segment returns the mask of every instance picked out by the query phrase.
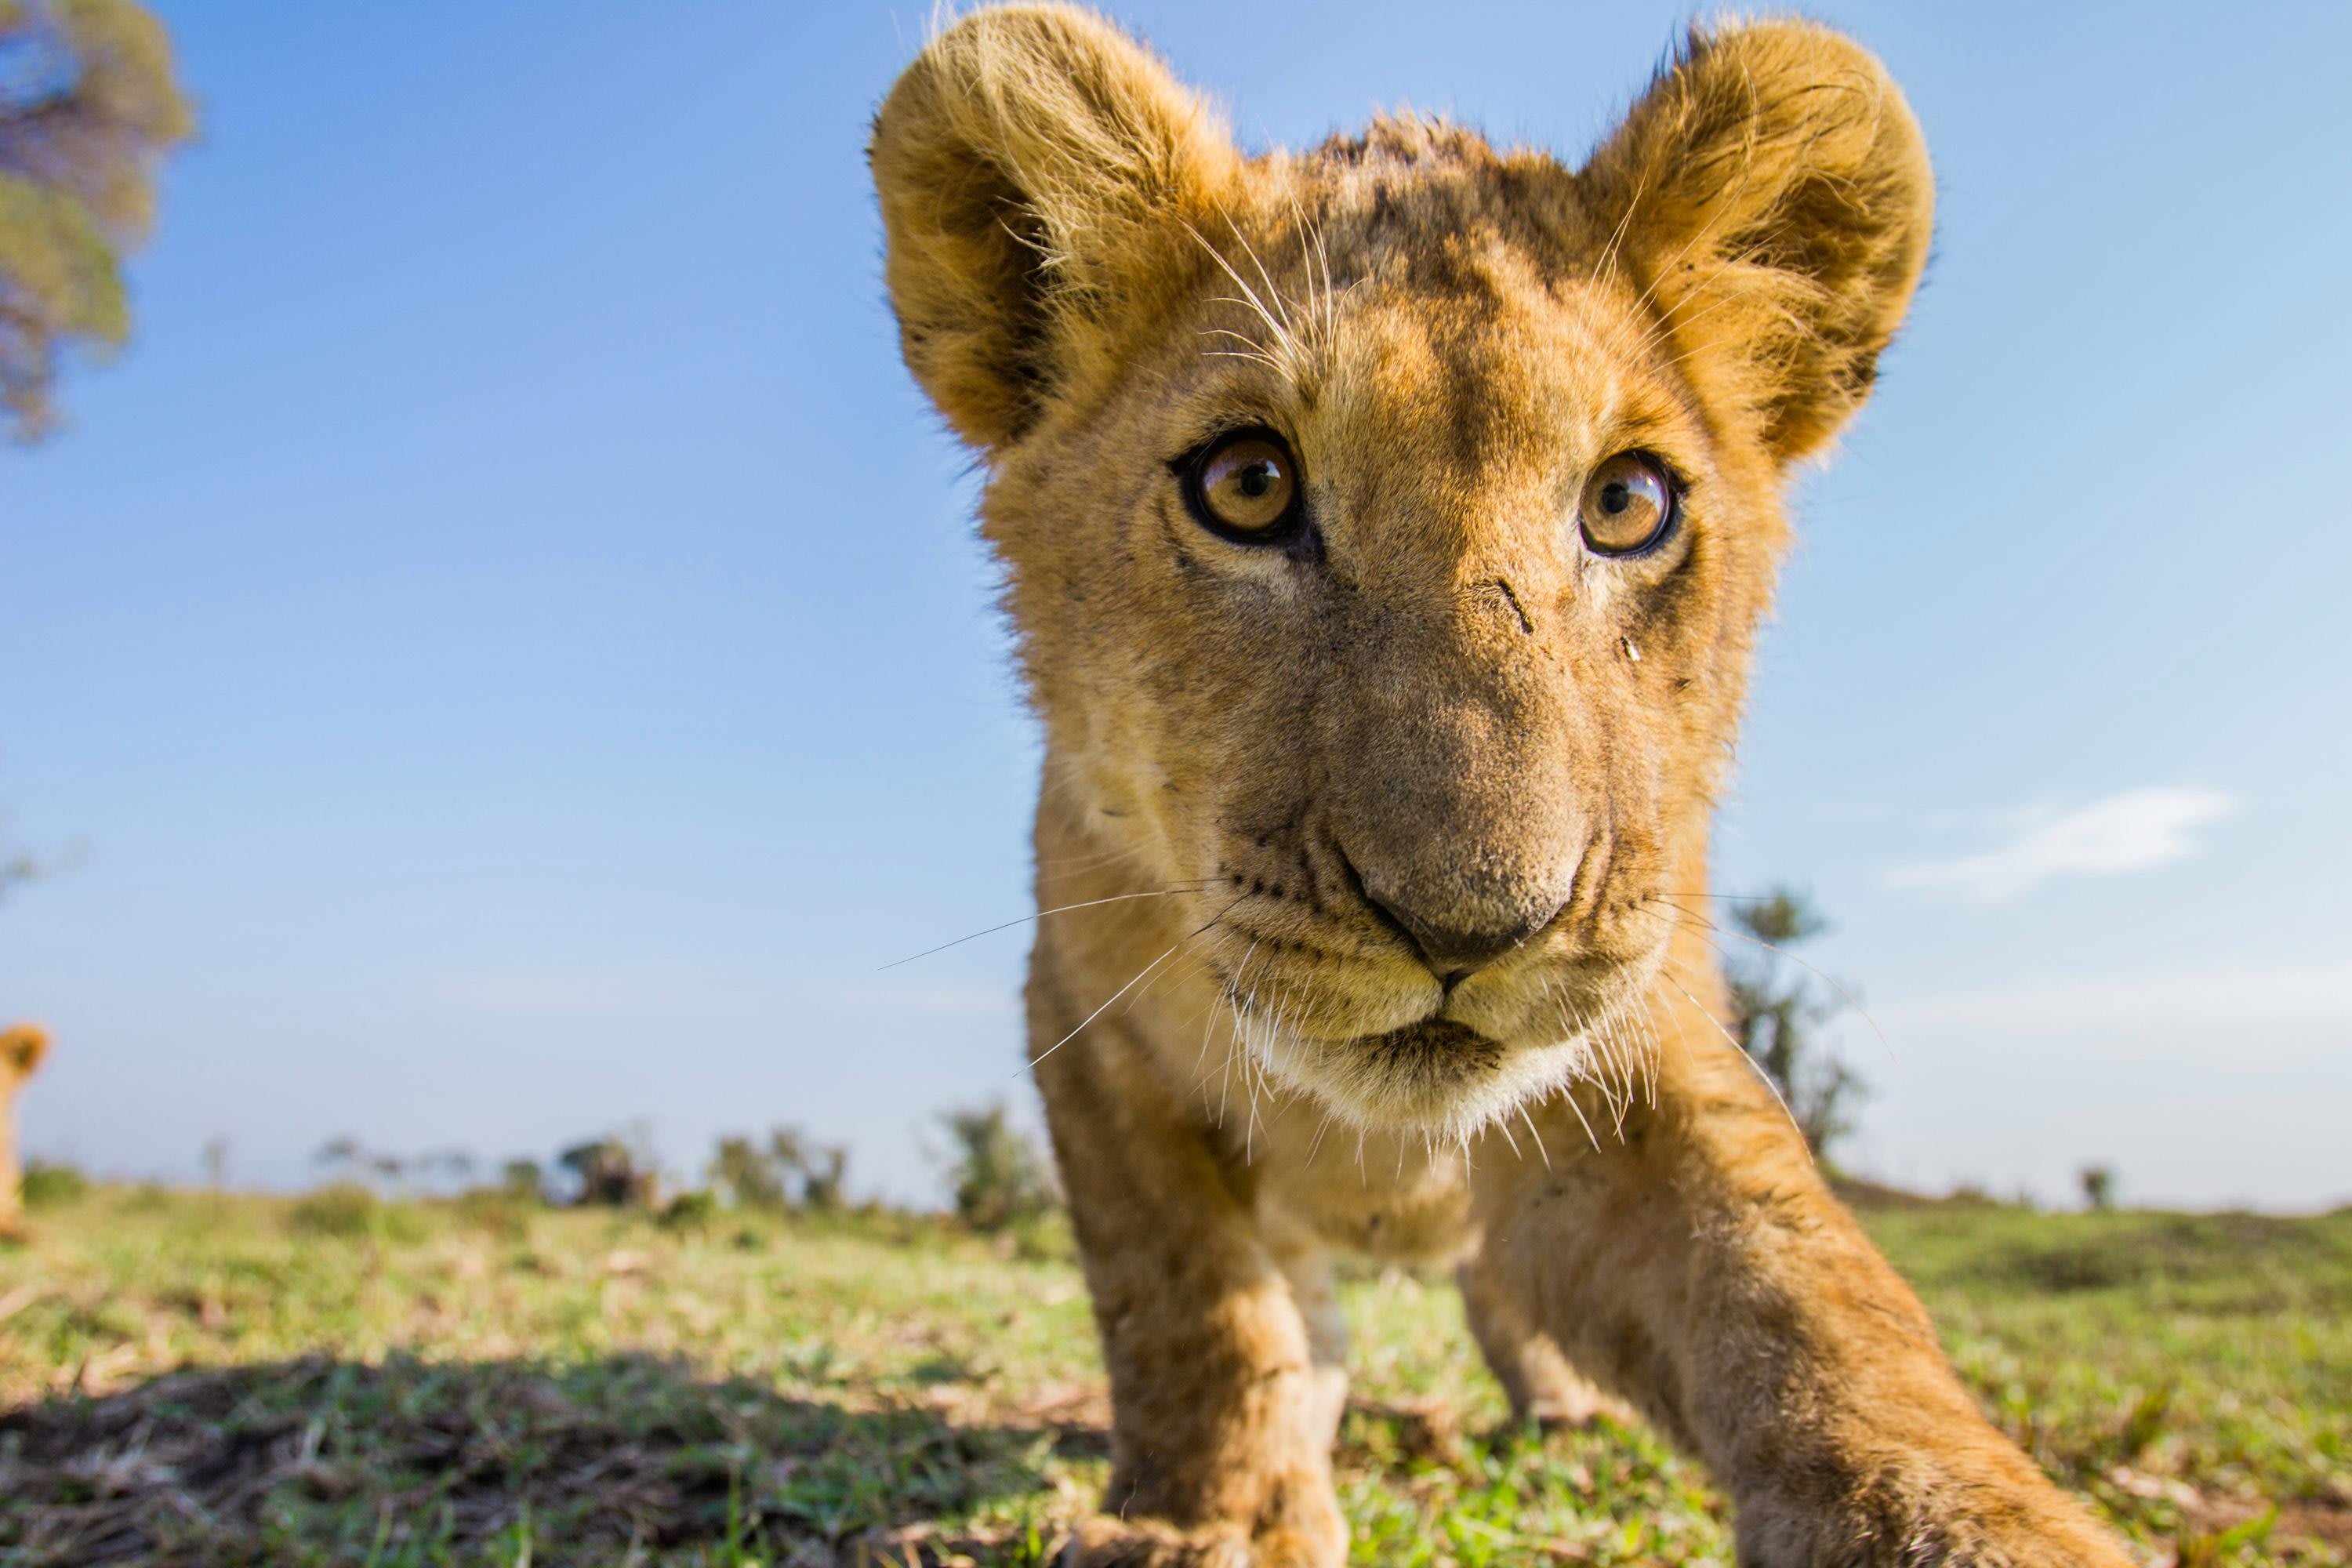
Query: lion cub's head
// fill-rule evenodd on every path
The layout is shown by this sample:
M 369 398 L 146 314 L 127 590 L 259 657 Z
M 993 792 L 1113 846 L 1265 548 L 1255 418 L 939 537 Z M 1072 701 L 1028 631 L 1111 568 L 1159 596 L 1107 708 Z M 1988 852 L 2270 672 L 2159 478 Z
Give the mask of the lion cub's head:
M 0 1106 L 5 1106 L 18 1087 L 38 1068 L 49 1049 L 49 1037 L 39 1026 L 26 1024 L 0 1029 Z
M 1661 898 L 1694 845 L 1736 726 L 1748 650 L 1782 537 L 1783 477 L 1860 405 L 1928 248 L 1933 188 L 1919 132 L 1897 89 L 1868 53 L 1820 26 L 1781 22 L 1698 35 L 1582 170 L 1421 119 L 1390 119 L 1308 153 L 1247 156 L 1153 58 L 1085 12 L 1021 5 L 976 13 L 930 43 L 878 113 L 871 151 L 906 360 L 945 416 L 988 460 L 983 529 L 1003 560 L 1025 668 L 1050 734 L 1046 785 L 1060 813 L 1196 905 L 1198 938 L 1272 1071 L 1361 1123 L 1462 1130 L 1574 1068 L 1594 1023 L 1650 980 L 1675 915 Z

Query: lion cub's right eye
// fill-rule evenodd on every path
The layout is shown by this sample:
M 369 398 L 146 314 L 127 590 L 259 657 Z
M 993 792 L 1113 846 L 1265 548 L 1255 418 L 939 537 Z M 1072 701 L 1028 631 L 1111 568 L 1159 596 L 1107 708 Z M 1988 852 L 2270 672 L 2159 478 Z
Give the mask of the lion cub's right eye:
M 1185 500 L 1195 519 L 1213 532 L 1241 543 L 1272 543 L 1286 541 L 1296 530 L 1301 512 L 1302 490 L 1294 457 L 1279 436 L 1261 428 L 1232 433 L 1206 446 L 1183 465 L 1181 473 Z

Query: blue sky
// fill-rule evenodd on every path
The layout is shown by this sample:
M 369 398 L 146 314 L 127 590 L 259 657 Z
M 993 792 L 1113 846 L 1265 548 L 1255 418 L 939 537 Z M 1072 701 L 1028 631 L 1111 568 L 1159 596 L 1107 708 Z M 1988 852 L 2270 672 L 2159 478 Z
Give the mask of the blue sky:
M 0 454 L 0 809 L 34 849 L 88 846 L 79 864 L 0 908 L 0 1014 L 49 1020 L 60 1049 L 22 1106 L 28 1147 L 112 1173 L 187 1175 L 216 1136 L 238 1181 L 294 1183 L 325 1137 L 509 1155 L 641 1120 L 681 1166 L 719 1132 L 788 1120 L 851 1142 L 857 1185 L 925 1196 L 937 1109 L 1002 1094 L 1017 1099 L 1019 929 L 881 973 L 887 961 L 1023 913 L 1034 753 L 970 528 L 971 475 L 896 362 L 861 155 L 865 119 L 928 25 L 923 5 L 306 7 L 164 3 L 206 130 L 169 172 L 161 234 L 134 268 L 138 342 L 65 384 L 72 427 L 41 449 Z M 1850 1028 L 1845 1044 L 1877 1089 L 1854 1154 L 1886 1176 L 2066 1195 L 2080 1163 L 2113 1163 L 2128 1198 L 2301 1206 L 2352 1198 L 2351 636 L 2352 511 L 2344 485 L 2352 382 L 2352 175 L 2338 65 L 2352 48 L 2352 7 L 1820 5 L 1884 54 L 1921 114 L 1943 188 L 1938 255 L 1910 328 L 1835 465 L 1811 476 L 1718 855 L 1724 889 L 1799 880 L 1838 921 L 1811 956 L 1865 994 L 1895 1051 Z M 1612 123 L 1686 12 L 1675 6 L 1121 5 L 1256 146 L 1357 125 L 1375 104 L 1439 109 L 1576 159 Z

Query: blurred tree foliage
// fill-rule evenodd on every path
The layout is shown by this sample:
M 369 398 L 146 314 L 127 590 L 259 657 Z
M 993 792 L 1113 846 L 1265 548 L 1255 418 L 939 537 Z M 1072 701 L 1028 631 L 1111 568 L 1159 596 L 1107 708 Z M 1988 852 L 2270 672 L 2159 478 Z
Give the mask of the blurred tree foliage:
M 28 854 L 12 847 L 6 839 L 5 821 L 0 821 L 0 902 L 5 901 L 12 888 L 21 883 L 28 882 L 37 876 L 40 868 Z
M 499 1189 L 506 1197 L 518 1202 L 533 1203 L 542 1201 L 545 1188 L 545 1173 L 538 1161 L 525 1157 L 508 1159 L 500 1165 Z
M 948 1163 L 956 1214 L 967 1226 L 982 1232 L 999 1232 L 1035 1219 L 1051 1211 L 1060 1202 L 1053 1169 L 1045 1154 L 1013 1123 L 1006 1108 L 1001 1102 L 982 1108 L 951 1111 L 942 1118 L 954 1147 Z
M 1820 995 L 1808 977 L 1790 972 L 1789 963 L 1802 965 L 1785 952 L 1826 930 L 1826 923 L 1806 895 L 1783 888 L 1738 906 L 1737 925 L 1755 944 L 1753 952 L 1727 954 L 1726 972 L 1736 1039 L 1775 1086 L 1812 1150 L 1819 1154 L 1853 1128 L 1855 1106 L 1868 1092 L 1862 1079 L 1821 1043 L 1816 1031 L 1843 1009 L 1841 1003 Z
M 159 20 L 131 0 L 0 0 L 0 415 L 21 441 L 36 440 L 57 422 L 51 397 L 60 347 L 76 342 L 104 352 L 125 342 L 130 325 L 120 258 L 146 237 L 153 220 L 155 174 L 164 155 L 194 134 L 194 113 L 173 80 L 169 38 Z
M 578 1183 L 572 1203 L 574 1207 L 649 1207 L 657 1197 L 657 1180 L 651 1156 L 622 1136 L 610 1135 L 568 1147 L 557 1157 L 557 1164 Z
M 14 891 L 27 884 L 75 868 L 79 865 L 87 850 L 83 845 L 68 844 L 62 852 L 40 857 L 25 847 L 22 840 L 12 833 L 5 814 L 0 814 L 0 905 L 5 905 Z
M 796 1208 L 830 1212 L 845 1206 L 845 1178 L 848 1152 L 845 1146 L 814 1144 L 797 1127 L 775 1127 L 763 1142 L 749 1137 L 730 1136 L 719 1139 L 709 1169 L 709 1179 L 740 1207 L 780 1211 Z
M 741 1136 L 721 1136 L 708 1171 L 709 1181 L 725 1190 L 735 1204 L 751 1209 L 781 1210 L 790 1207 L 786 1172 L 779 1160 L 753 1139 Z
M 800 1184 L 800 1204 L 804 1209 L 820 1212 L 835 1212 L 845 1207 L 845 1177 L 848 1152 L 846 1146 L 796 1143 L 792 1150 L 788 1167 L 798 1173 Z
M 471 1152 L 455 1146 L 408 1155 L 368 1147 L 351 1135 L 341 1135 L 327 1141 L 313 1154 L 314 1163 L 328 1169 L 341 1184 L 375 1184 L 404 1192 L 415 1188 L 462 1187 L 474 1174 L 475 1162 Z

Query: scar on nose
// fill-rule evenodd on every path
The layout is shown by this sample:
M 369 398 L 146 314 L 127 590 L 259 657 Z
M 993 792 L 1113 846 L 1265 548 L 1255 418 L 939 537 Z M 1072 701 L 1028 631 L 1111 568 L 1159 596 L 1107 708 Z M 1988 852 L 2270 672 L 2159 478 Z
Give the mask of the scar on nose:
M 1497 577 L 1491 581 L 1491 585 L 1500 593 L 1509 605 L 1519 624 L 1524 634 L 1533 635 L 1535 629 L 1531 620 L 1517 594 L 1506 579 Z

